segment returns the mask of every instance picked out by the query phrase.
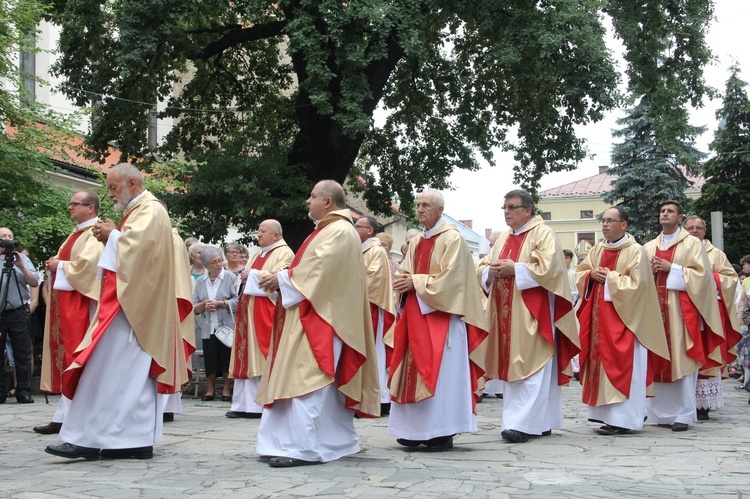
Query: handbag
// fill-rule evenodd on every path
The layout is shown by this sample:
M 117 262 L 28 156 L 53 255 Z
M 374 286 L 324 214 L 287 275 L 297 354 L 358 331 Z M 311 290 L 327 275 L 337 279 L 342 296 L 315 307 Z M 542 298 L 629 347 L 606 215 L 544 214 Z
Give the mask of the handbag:
M 234 329 L 228 326 L 223 325 L 215 330 L 214 334 L 218 340 L 228 347 L 232 348 L 234 340 Z M 232 311 L 231 306 L 228 307 L 232 318 L 232 322 L 234 323 L 234 316 Z

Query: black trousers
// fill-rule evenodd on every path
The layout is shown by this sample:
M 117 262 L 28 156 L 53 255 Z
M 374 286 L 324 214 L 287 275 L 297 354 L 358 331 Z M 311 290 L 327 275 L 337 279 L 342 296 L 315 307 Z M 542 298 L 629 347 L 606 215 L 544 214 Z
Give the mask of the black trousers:
M 9 340 L 12 346 L 17 378 L 16 395 L 30 395 L 31 387 L 31 367 L 32 345 L 28 327 L 28 305 L 16 310 L 6 310 L 0 319 L 0 333 L 2 337 L 0 343 L 2 355 L 0 355 L 0 397 L 4 399 L 7 395 L 5 376 L 5 343 Z

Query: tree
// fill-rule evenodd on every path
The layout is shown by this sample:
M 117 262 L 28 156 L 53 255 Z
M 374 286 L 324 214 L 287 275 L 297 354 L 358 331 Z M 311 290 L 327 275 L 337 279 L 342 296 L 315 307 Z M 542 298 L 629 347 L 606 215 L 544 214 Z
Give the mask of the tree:
M 624 118 L 618 119 L 617 123 L 624 127 L 613 132 L 613 137 L 625 139 L 613 146 L 611 157 L 613 167 L 608 170 L 608 174 L 618 176 L 612 183 L 611 190 L 604 195 L 604 201 L 611 204 L 619 204 L 628 210 L 630 217 L 628 231 L 642 243 L 654 238 L 661 232 L 658 215 L 661 203 L 667 200 L 677 200 L 686 210 L 688 201 L 684 191 L 692 184 L 685 173 L 696 171 L 700 161 L 704 155 L 694 147 L 694 137 L 704 130 L 699 127 L 688 127 L 684 132 L 685 140 L 680 142 L 672 141 L 668 147 L 659 142 L 656 130 L 660 122 L 653 119 L 649 112 L 653 103 L 650 98 L 642 97 L 635 107 L 627 110 Z
M 750 234 L 750 221 L 746 210 L 750 203 L 750 101 L 745 89 L 747 83 L 739 78 L 740 68 L 735 64 L 730 69 L 730 76 L 726 83 L 722 107 L 717 111 L 716 116 L 720 124 L 709 147 L 715 154 L 704 164 L 704 175 L 707 179 L 702 187 L 702 195 L 695 203 L 696 212 L 710 225 L 710 211 L 723 211 L 724 231 L 724 250 L 731 262 L 739 262 L 740 258 L 749 253 L 748 248 L 748 234 Z
M 16 239 L 28 247 L 36 263 L 51 255 L 48 251 L 56 251 L 60 238 L 65 236 L 68 225 L 58 223 L 64 218 L 69 224 L 64 207 L 68 201 L 62 191 L 54 188 L 48 181 L 47 169 L 51 168 L 50 156 L 65 160 L 74 148 L 67 145 L 74 116 L 62 117 L 48 108 L 36 103 L 24 93 L 22 79 L 32 77 L 21 73 L 18 58 L 21 52 L 34 53 L 39 51 L 35 46 L 36 26 L 44 12 L 40 3 L 34 0 L 0 1 L 0 119 L 3 123 L 0 127 L 0 225 L 11 227 Z
M 145 132 L 153 102 L 169 101 L 163 116 L 180 117 L 160 153 L 197 161 L 203 166 L 184 177 L 186 185 L 169 205 L 185 214 L 187 225 L 211 240 L 223 236 L 225 223 L 256 224 L 267 213 L 285 220 L 285 232 L 300 235 L 305 212 L 304 202 L 313 183 L 327 177 L 343 182 L 350 173 L 367 172 L 372 180 L 363 194 L 374 211 L 384 212 L 395 195 L 406 205 L 413 203 L 415 187 L 447 187 L 446 178 L 454 168 L 477 169 L 480 158 L 493 165 L 493 148 L 514 150 L 516 180 L 534 191 L 544 173 L 572 169 L 586 154 L 585 146 L 575 133 L 575 126 L 600 120 L 605 111 L 617 105 L 619 77 L 605 42 L 604 14 L 612 17 L 614 29 L 625 45 L 630 89 L 653 97 L 655 112 L 669 113 L 699 102 L 708 91 L 701 70 L 710 57 L 703 32 L 712 14 L 712 0 L 537 0 L 388 0 L 380 2 L 361 0 L 243 0 L 204 2 L 169 0 L 106 0 L 79 2 L 49 0 L 54 6 L 53 20 L 62 26 L 58 72 L 66 80 L 62 90 L 80 106 L 98 102 L 100 116 L 92 130 L 90 143 L 101 151 L 113 139 L 126 155 L 147 156 Z M 673 140 L 673 128 L 666 126 L 654 130 L 664 143 Z M 381 125 L 372 118 L 379 106 L 388 115 Z

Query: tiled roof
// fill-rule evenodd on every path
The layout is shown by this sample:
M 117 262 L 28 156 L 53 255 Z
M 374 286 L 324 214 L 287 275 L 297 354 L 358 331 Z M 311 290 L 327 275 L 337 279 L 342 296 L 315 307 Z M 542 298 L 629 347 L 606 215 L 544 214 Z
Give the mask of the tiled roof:
M 582 179 L 542 191 L 539 194 L 541 198 L 569 198 L 595 196 L 601 196 L 610 190 L 612 182 L 619 177 L 606 173 L 599 173 L 599 174 Z M 693 182 L 693 186 L 689 188 L 689 191 L 699 191 L 704 182 L 704 178 L 688 175 L 688 179 Z M 681 168 L 684 173 L 684 167 Z

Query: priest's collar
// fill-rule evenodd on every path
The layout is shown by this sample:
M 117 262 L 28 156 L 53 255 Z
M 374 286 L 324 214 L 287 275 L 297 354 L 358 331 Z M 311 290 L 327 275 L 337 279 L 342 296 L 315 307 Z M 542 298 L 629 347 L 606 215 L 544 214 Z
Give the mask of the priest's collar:
M 77 224 L 76 228 L 79 232 L 80 231 L 95 224 L 99 219 L 98 217 L 95 217 L 91 219 Z
M 682 228 L 678 227 L 678 229 L 673 233 L 668 235 L 663 233 L 661 234 L 662 242 L 664 247 L 667 248 L 672 245 L 672 244 L 676 238 L 680 233 L 682 229 Z
M 424 231 L 424 236 L 425 238 L 429 238 L 433 236 L 445 221 L 444 217 L 441 214 L 441 216 L 436 223 L 431 229 L 427 230 Z
M 628 239 L 628 235 L 624 233 L 623 237 L 616 241 L 604 241 L 604 244 L 609 247 L 616 247 L 620 246 L 625 243 Z
M 516 235 L 521 233 L 525 231 L 532 222 L 534 221 L 535 217 L 533 217 L 527 221 L 524 225 L 517 230 L 513 230 L 513 229 L 510 230 L 511 234 Z
M 126 209 L 130 208 L 131 207 L 142 197 L 149 191 L 145 190 L 143 192 L 134 198 L 127 204 Z
M 368 243 L 374 238 L 371 237 L 361 243 L 362 248 L 365 248 Z

